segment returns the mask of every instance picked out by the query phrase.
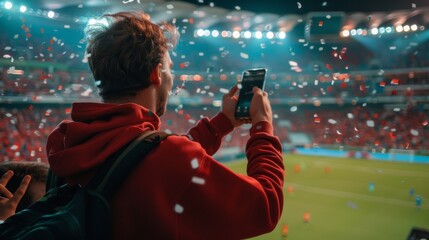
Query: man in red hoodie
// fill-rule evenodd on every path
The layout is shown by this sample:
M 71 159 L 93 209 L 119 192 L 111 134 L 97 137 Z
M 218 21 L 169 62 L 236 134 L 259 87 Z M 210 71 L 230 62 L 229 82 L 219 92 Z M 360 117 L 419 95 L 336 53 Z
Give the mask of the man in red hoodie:
M 111 201 L 113 228 L 109 230 L 113 239 L 243 239 L 273 231 L 282 213 L 284 171 L 281 144 L 278 138 L 273 135 L 272 112 L 267 93 L 255 88 L 250 110 L 251 122 L 250 137 L 246 145 L 247 175 L 236 174 L 211 157 L 219 149 L 223 137 L 243 123 L 234 119 L 237 85 L 222 98 L 222 110 L 211 119 L 203 118 L 184 136 L 171 135 L 148 154 L 124 182 Z M 88 44 L 87 49 L 88 61 L 104 103 L 73 103 L 70 121 L 64 121 L 50 134 L 47 145 L 48 160 L 53 171 L 68 182 L 76 184 L 86 184 L 97 168 L 112 154 L 147 130 L 159 130 L 161 125 L 159 118 L 166 110 L 168 96 L 173 84 L 171 69 L 173 64 L 168 51 L 175 44 L 177 33 L 173 26 L 166 24 L 160 26 L 151 22 L 147 14 L 123 12 L 104 16 L 104 20 L 86 28 Z

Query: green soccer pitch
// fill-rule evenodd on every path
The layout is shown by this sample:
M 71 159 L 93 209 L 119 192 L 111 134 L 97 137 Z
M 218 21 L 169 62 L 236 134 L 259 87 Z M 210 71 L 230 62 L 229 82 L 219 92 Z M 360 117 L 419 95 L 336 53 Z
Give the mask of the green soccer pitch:
M 413 227 L 417 227 L 429 229 L 429 164 L 416 164 L 356 159 L 321 157 L 285 154 L 284 159 L 287 174 L 286 174 L 284 190 L 285 196 L 283 215 L 275 231 L 253 239 L 263 239 L 312 240 L 316 239 L 327 240 L 345 239 L 350 240 L 405 240 Z M 235 172 L 245 173 L 246 161 L 238 161 L 225 164 Z M 421 205 L 417 207 L 416 196 L 421 196 L 422 201 Z M 304 222 L 304 217 L 309 217 L 308 222 Z M 287 230 L 287 235 L 282 234 L 282 230 Z

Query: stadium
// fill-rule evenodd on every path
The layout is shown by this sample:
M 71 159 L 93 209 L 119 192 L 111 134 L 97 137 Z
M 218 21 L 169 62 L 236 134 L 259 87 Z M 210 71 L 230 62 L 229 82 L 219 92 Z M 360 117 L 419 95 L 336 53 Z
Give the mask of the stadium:
M 274 231 L 255 239 L 422 239 L 412 235 L 412 229 L 429 229 L 429 62 L 429 3 L 425 1 L 404 1 L 345 3 L 338 1 L 269 1 L 264 5 L 259 1 L 219 1 L 191 0 L 187 1 L 141 0 L 93 1 L 12 0 L 0 2 L 0 162 L 15 161 L 47 162 L 45 146 L 48 135 L 63 119 L 70 119 L 71 103 L 83 101 L 99 102 L 96 83 L 88 66 L 83 31 L 86 26 L 98 21 L 95 17 L 107 12 L 142 10 L 150 14 L 153 22 L 173 22 L 181 35 L 178 45 L 171 54 L 174 65 L 174 88 L 169 99 L 169 110 L 162 118 L 162 131 L 185 134 L 199 119 L 213 116 L 220 110 L 222 96 L 241 79 L 242 70 L 259 67 L 269 69 L 265 88 L 272 104 L 275 132 L 282 142 L 287 175 L 284 188 L 285 200 L 282 218 Z M 227 136 L 215 158 L 239 173 L 246 173 L 245 145 L 249 136 L 249 125 L 244 125 Z

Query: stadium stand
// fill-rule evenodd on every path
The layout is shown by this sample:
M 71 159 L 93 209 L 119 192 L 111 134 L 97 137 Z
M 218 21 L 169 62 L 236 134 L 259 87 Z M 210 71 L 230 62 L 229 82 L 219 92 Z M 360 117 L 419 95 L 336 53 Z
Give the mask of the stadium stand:
M 261 39 L 247 39 L 217 38 L 216 41 L 193 34 L 193 28 L 185 18 L 177 18 L 177 22 L 183 38 L 173 53 L 175 84 L 171 97 L 170 112 L 164 116 L 164 130 L 183 133 L 203 116 L 211 116 L 218 111 L 221 97 L 240 77 L 243 68 L 262 66 L 268 68 L 269 72 L 266 88 L 272 102 L 275 122 L 275 130 L 285 144 L 293 144 L 295 136 L 304 136 L 308 146 L 345 146 L 376 149 L 383 152 L 392 149 L 411 149 L 425 154 L 429 148 L 428 132 L 429 58 L 429 42 L 423 38 L 424 34 L 412 33 L 396 33 L 373 36 L 369 35 L 352 38 L 313 42 L 295 30 L 290 32 L 288 41 Z M 65 24 L 59 20 L 52 20 L 49 25 L 40 17 L 5 13 L 0 18 L 7 27 L 0 34 L 0 132 L 2 161 L 22 160 L 45 161 L 44 143 L 49 132 L 63 119 L 68 119 L 72 101 L 98 101 L 96 84 L 88 68 L 84 54 L 85 43 L 82 34 L 82 25 L 70 22 Z M 244 147 L 247 132 L 245 127 L 229 135 L 224 143 L 226 148 Z

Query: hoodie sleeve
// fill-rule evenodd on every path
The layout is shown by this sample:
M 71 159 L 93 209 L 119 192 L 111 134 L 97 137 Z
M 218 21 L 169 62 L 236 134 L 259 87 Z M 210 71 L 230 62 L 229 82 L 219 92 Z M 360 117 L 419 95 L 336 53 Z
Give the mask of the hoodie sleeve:
M 190 140 L 198 142 L 205 150 L 209 155 L 213 155 L 217 152 L 221 145 L 223 137 L 230 133 L 234 128 L 232 124 L 228 118 L 221 112 L 220 112 L 211 119 L 204 118 L 199 121 L 196 126 L 190 129 L 187 134 Z
M 284 169 L 281 144 L 278 138 L 273 135 L 272 125 L 267 122 L 260 122 L 251 128 L 246 154 L 248 159 L 247 175 L 236 174 L 207 154 L 203 154 L 196 171 L 189 186 L 185 190 L 179 202 L 186 209 L 178 218 L 179 239 L 191 239 L 198 236 L 211 236 L 207 239 L 241 239 L 255 236 L 272 231 L 277 224 L 281 216 L 283 205 L 283 193 Z M 192 232 L 179 230 L 192 228 Z

